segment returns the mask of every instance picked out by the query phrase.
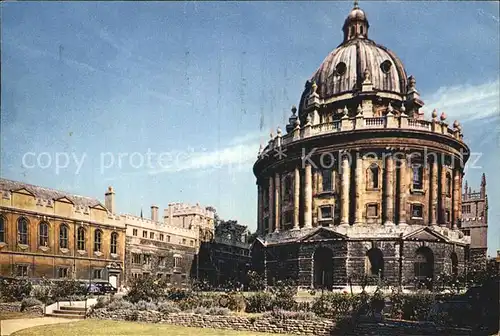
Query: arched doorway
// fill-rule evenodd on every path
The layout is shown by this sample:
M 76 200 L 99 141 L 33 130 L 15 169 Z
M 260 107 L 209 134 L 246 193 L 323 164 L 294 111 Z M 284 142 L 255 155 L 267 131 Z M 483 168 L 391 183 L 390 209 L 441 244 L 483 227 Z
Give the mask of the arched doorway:
M 381 250 L 377 248 L 372 248 L 367 251 L 366 255 L 365 270 L 366 275 L 377 277 L 381 279 L 383 278 L 384 270 L 384 263 L 383 254 Z
M 318 247 L 314 253 L 314 261 L 313 265 L 314 275 L 313 282 L 314 288 L 331 288 L 333 284 L 333 252 L 331 249 L 324 247 Z
M 432 281 L 434 277 L 434 256 L 432 251 L 430 248 L 422 246 L 416 250 L 415 262 L 414 267 L 414 271 L 416 279 L 422 284 L 424 284 L 428 289 L 432 289 Z
M 456 253 L 454 252 L 452 252 L 450 258 L 451 256 L 451 268 L 453 278 L 458 276 L 458 258 Z

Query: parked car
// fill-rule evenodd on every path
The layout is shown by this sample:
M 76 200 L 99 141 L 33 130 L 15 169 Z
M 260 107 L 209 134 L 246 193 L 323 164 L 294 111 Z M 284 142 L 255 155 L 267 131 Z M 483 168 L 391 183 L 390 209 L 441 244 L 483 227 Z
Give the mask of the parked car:
M 88 285 L 86 289 L 88 294 L 93 294 L 98 295 L 103 294 L 100 289 L 96 284 L 92 283 Z
M 95 285 L 99 290 L 101 294 L 115 294 L 117 291 L 117 289 L 108 282 L 96 282 Z

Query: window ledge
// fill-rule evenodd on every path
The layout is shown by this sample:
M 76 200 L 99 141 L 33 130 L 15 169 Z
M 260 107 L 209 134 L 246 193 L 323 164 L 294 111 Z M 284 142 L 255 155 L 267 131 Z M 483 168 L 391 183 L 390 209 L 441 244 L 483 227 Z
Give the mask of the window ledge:
M 118 259 L 119 255 L 115 253 L 112 253 L 110 254 L 111 258 L 116 259 Z
M 102 252 L 98 251 L 94 251 L 94 255 L 98 257 L 102 256 L 104 254 Z
M 378 188 L 372 188 L 368 187 L 367 186 L 366 191 L 379 191 L 382 189 L 377 187 Z
M 331 196 L 335 195 L 335 191 L 331 190 L 333 191 L 323 191 L 316 193 L 316 196 L 320 197 L 323 196 Z
M 18 247 L 23 250 L 27 250 L 29 247 L 30 246 L 26 244 L 22 244 L 18 243 Z
M 60 248 L 60 252 L 64 254 L 67 254 L 69 251 L 69 249 L 65 248 Z
M 39 246 L 39 249 L 44 252 L 46 252 L 50 250 L 50 247 L 46 246 Z
M 421 195 L 425 194 L 425 191 L 422 189 L 411 189 L 411 193 L 414 194 L 421 194 Z
M 421 217 L 411 217 L 412 220 L 422 220 L 425 218 Z
M 0 249 L 4 248 L 4 247 L 8 245 L 4 242 L 0 242 Z
M 81 255 L 85 255 L 87 252 L 84 250 L 77 250 L 77 253 Z

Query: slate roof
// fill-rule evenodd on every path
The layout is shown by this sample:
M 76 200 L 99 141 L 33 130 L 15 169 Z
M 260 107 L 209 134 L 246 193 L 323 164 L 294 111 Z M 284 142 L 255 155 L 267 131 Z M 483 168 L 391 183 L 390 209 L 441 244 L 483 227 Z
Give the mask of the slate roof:
M 25 189 L 34 194 L 36 198 L 54 200 L 59 199 L 65 197 L 73 202 L 76 206 L 91 207 L 98 205 L 104 206 L 98 199 L 77 195 L 65 192 L 33 185 L 27 183 L 0 178 L 0 190 L 3 192 L 10 192 L 21 189 Z

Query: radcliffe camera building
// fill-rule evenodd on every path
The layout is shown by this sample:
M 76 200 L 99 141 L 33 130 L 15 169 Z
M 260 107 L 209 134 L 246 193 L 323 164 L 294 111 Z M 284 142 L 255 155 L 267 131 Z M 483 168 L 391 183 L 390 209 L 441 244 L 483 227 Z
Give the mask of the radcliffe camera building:
M 345 286 L 351 278 L 361 275 L 380 277 L 392 284 L 405 284 L 415 279 L 425 280 L 429 286 L 440 273 L 458 274 L 464 271 L 467 264 L 471 238 L 463 232 L 470 233 L 473 241 L 484 251 L 486 247 L 486 224 L 468 225 L 468 215 L 464 216 L 462 205 L 472 204 L 468 197 L 475 198 L 470 211 L 479 211 L 471 223 L 478 223 L 487 216 L 486 191 L 482 186 L 481 195 L 462 194 L 462 182 L 469 149 L 463 140 L 462 130 L 458 120 L 450 124 L 445 114 L 433 110 L 430 121 L 426 119 L 421 109 L 424 104 L 417 90 L 415 78 L 407 74 L 402 62 L 393 52 L 369 38 L 370 27 L 366 14 L 356 4 L 343 23 L 343 42 L 330 53 L 305 85 L 298 108 L 293 107 L 285 133 L 278 128 L 276 135 L 272 134 L 268 144 L 259 150 L 259 156 L 254 166 L 258 192 L 258 231 L 260 236 L 252 247 L 253 268 L 265 276 L 269 285 L 278 280 L 295 279 L 303 287 Z

